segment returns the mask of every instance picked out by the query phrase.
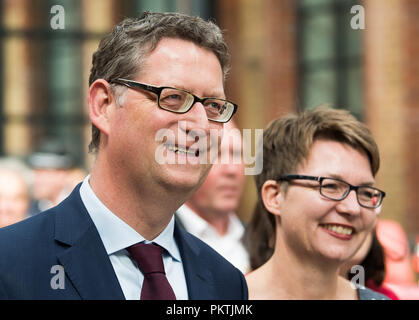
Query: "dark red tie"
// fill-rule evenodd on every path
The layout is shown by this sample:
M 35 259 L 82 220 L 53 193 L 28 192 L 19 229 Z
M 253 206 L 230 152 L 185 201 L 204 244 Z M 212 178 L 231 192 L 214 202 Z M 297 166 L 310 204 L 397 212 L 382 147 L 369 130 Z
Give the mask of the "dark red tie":
M 137 263 L 139 268 L 144 276 L 141 294 L 141 300 L 176 300 L 176 297 L 166 277 L 162 256 L 162 247 L 152 244 L 138 243 L 128 248 L 127 249 L 131 256 Z

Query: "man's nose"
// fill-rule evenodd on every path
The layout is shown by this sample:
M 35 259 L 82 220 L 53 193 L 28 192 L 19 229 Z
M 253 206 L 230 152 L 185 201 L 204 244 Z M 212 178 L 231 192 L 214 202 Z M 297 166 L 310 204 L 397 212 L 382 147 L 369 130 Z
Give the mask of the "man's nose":
M 209 120 L 204 105 L 200 102 L 195 102 L 191 109 L 186 113 L 184 114 L 185 120 L 189 122 L 194 124 L 197 128 L 201 129 L 208 130 L 209 126 Z

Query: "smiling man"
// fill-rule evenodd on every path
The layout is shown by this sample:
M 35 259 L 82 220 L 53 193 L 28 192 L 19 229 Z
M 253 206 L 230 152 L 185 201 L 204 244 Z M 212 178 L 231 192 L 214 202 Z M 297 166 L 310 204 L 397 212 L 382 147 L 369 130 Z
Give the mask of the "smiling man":
M 237 107 L 225 98 L 224 81 L 228 68 L 229 55 L 220 30 L 216 25 L 196 17 L 171 13 L 145 13 L 138 19 L 126 19 L 103 39 L 94 55 L 89 82 L 88 104 L 92 130 L 91 150 L 97 154 L 91 173 L 59 206 L 19 224 L 0 231 L 0 298 L 17 299 L 247 299 L 247 288 L 243 275 L 215 251 L 176 225 L 173 214 L 203 182 L 211 166 L 209 161 L 200 161 L 219 139 L 210 139 L 210 130 L 221 131 L 223 123 L 229 122 Z M 155 152 L 163 145 L 165 153 L 175 159 L 174 163 L 158 163 Z M 156 138 L 161 130 L 173 132 L 174 140 L 162 143 Z M 65 274 L 64 283 L 52 285 L 56 270 Z M 204 141 L 207 149 L 189 152 L 196 140 Z
M 255 178 L 259 197 L 258 206 L 247 231 L 249 250 L 254 270 L 245 276 L 249 286 L 249 299 L 342 299 L 346 300 L 369 299 L 387 299 L 386 297 L 365 288 L 355 287 L 347 280 L 339 276 L 339 267 L 355 254 L 373 228 L 383 200 L 385 193 L 376 187 L 375 176 L 379 168 L 379 155 L 378 148 L 367 127 L 344 110 L 320 108 L 295 115 L 290 115 L 274 120 L 264 132 L 263 147 L 263 172 Z

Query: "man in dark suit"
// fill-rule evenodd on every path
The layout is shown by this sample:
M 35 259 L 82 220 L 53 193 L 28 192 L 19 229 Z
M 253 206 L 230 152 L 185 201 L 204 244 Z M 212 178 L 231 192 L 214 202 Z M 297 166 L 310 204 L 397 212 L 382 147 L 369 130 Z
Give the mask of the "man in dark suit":
M 225 99 L 224 80 L 228 67 L 228 52 L 219 28 L 214 24 L 198 18 L 179 14 L 145 13 L 138 19 L 126 19 L 102 40 L 93 56 L 88 95 L 89 113 L 92 124 L 92 141 L 89 148 L 96 153 L 96 159 L 90 174 L 61 204 L 32 218 L 0 230 L 0 299 L 149 299 L 161 297 L 165 299 L 247 299 L 247 287 L 242 273 L 205 244 L 176 225 L 173 214 L 203 182 L 213 162 L 213 148 L 218 148 L 220 139 L 212 133 L 222 131 L 223 123 L 228 122 L 236 110 L 237 106 Z M 158 248 L 158 259 L 163 262 L 164 271 L 154 266 L 155 255 L 136 251 L 145 246 L 153 252 Z M 165 293 L 154 292 L 149 287 L 158 288 L 153 272 L 159 275 L 159 281 L 165 281 Z

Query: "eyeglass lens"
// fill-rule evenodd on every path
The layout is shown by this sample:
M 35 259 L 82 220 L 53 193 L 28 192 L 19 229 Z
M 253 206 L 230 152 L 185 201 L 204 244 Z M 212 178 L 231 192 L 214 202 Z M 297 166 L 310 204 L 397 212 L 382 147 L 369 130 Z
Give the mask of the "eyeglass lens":
M 159 104 L 161 108 L 171 111 L 180 113 L 185 112 L 191 107 L 195 99 L 192 94 L 178 89 L 170 88 L 165 88 L 160 92 Z M 206 98 L 203 102 L 207 115 L 208 119 L 222 121 L 229 119 L 231 115 L 234 110 L 234 105 L 228 102 L 223 100 L 210 98 Z
M 334 200 L 341 200 L 345 198 L 348 194 L 350 190 L 350 186 L 344 182 L 334 179 L 326 178 L 322 180 L 320 191 L 323 196 L 324 196 Z M 381 204 L 382 196 L 381 192 L 371 187 L 365 186 L 360 186 L 357 190 L 357 196 L 358 202 L 362 205 L 367 207 L 374 208 Z

